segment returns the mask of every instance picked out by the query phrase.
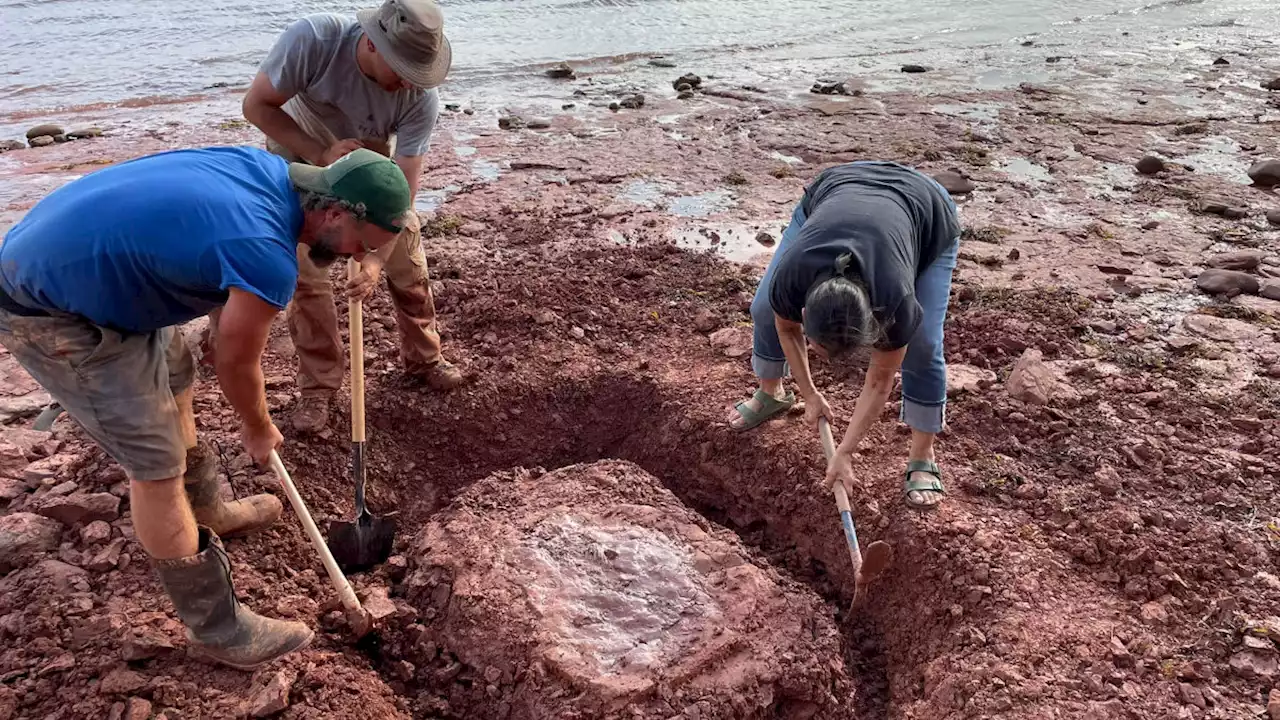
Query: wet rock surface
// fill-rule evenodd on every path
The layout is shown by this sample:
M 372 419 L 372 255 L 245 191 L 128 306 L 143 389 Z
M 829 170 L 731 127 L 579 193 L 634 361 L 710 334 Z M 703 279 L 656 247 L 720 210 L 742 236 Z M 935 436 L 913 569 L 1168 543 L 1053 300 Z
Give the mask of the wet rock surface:
M 477 97 L 441 120 L 422 182 L 438 205 L 426 241 L 447 356 L 475 374 L 464 393 L 425 393 L 400 371 L 392 301 L 381 287 L 365 305 L 371 511 L 401 510 L 404 528 L 420 529 L 476 482 L 514 467 L 557 467 L 615 457 L 633 461 L 710 520 L 733 531 L 783 577 L 813 590 L 837 629 L 853 699 L 824 718 L 1261 717 L 1269 667 L 1241 628 L 1280 605 L 1270 518 L 1280 517 L 1273 467 L 1280 358 L 1275 332 L 1276 231 L 1261 216 L 1277 208 L 1273 191 L 1246 183 L 1247 168 L 1275 154 L 1268 98 L 1206 84 L 1198 102 L 1253 102 L 1252 107 L 1191 113 L 1160 87 L 1098 99 L 1091 84 L 1044 83 L 1005 90 L 904 93 L 868 87 L 863 97 L 812 95 L 810 69 L 759 93 L 718 78 L 687 84 L 688 100 L 654 92 L 640 109 L 611 114 L 605 105 L 643 85 L 531 81 L 564 95 L 553 102 L 497 108 Z M 111 717 L 144 698 L 154 717 L 243 717 L 254 694 L 282 669 L 297 671 L 282 717 L 460 718 L 503 711 L 504 669 L 471 668 L 416 641 L 440 616 L 407 601 L 406 563 L 351 578 L 362 597 L 376 598 L 386 626 L 378 649 L 355 648 L 332 618 L 333 594 L 291 514 L 267 533 L 227 543 L 241 601 L 258 611 L 305 622 L 318 630 L 313 647 L 252 677 L 188 659 L 183 634 L 134 537 L 125 476 L 65 415 L 45 434 L 28 426 L 49 399 L 0 352 L 0 515 L 27 513 L 58 527 L 57 541 L 0 579 L 0 694 L 22 718 Z M 899 559 L 854 613 L 847 552 L 828 492 L 814 487 L 824 468 L 816 439 L 796 413 L 745 434 L 724 428 L 726 409 L 755 389 L 748 354 L 727 357 L 708 334 L 749 323 L 748 306 L 769 251 L 751 240 L 762 229 L 778 237 L 807 181 L 827 165 L 878 156 L 971 179 L 975 189 L 957 199 L 965 232 L 948 313 L 948 364 L 972 368 L 977 381 L 952 390 L 938 452 L 949 494 L 936 513 L 906 509 L 899 489 L 909 441 L 894 395 L 857 458 L 854 506 L 862 539 L 892 541 Z M 66 118 L 68 127 L 111 122 L 108 137 L 7 156 L 5 221 L 18 218 L 41 192 L 100 164 L 182 145 L 261 142 L 251 130 L 119 123 L 105 114 Z M 351 514 L 345 401 L 337 401 L 329 438 L 287 434 L 283 455 L 319 522 Z M 218 445 L 228 493 L 279 492 L 239 451 L 237 422 L 204 369 L 195 395 L 200 432 Z M 122 500 L 108 540 L 28 511 L 44 498 L 109 492 Z M 1011 398 L 1007 381 L 1027 348 L 1080 398 L 1040 405 Z M 1250 251 L 1267 253 L 1253 271 L 1260 294 L 1207 294 L 1195 286 L 1212 257 Z M 265 367 L 272 416 L 286 418 L 296 402 L 295 361 L 283 322 L 273 330 Z M 815 380 L 843 419 L 856 404 L 862 365 L 814 363 Z M 536 116 L 564 100 L 578 104 L 544 132 L 496 132 L 496 116 Z M 125 696 L 99 693 L 101 679 L 123 664 L 147 683 Z M 1144 152 L 1170 159 L 1158 176 L 1136 174 L 1131 164 Z M 1196 210 L 1203 197 L 1252 213 L 1241 220 Z M 924 89 L 947 73 L 901 78 L 894 63 L 889 78 Z M 806 704 L 768 710 L 803 718 Z M 413 533 L 403 531 L 396 552 L 406 556 Z M 701 715 L 697 702 L 670 717 Z
M 56 549 L 61 535 L 62 528 L 58 523 L 43 517 L 29 513 L 13 513 L 0 517 L 0 572 L 7 572 L 35 561 L 42 554 Z
M 843 667 L 838 630 L 820 610 L 822 601 L 808 589 L 787 580 L 742 546 L 739 538 L 686 508 L 652 476 L 630 463 L 607 461 L 570 467 L 548 474 L 518 470 L 489 477 L 459 496 L 413 542 L 407 597 L 422 612 L 433 615 L 418 639 L 439 653 L 413 659 L 415 664 L 463 674 L 483 680 L 471 692 L 510 709 L 510 718 L 605 716 L 626 712 L 632 717 L 665 718 L 684 713 L 709 718 L 754 717 L 767 708 L 790 708 L 789 716 L 830 716 L 849 701 L 852 688 Z M 498 717 L 478 704 L 474 717 Z
M 54 137 L 63 135 L 65 131 L 60 125 L 54 124 L 42 124 L 30 128 L 26 133 L 26 137 L 28 141 L 41 137 Z
M 1164 171 L 1166 166 L 1164 161 L 1159 157 L 1151 155 L 1145 156 L 1136 163 L 1136 168 L 1139 173 L 1146 175 L 1154 175 Z
M 562 62 L 546 70 L 546 75 L 551 78 L 556 79 L 572 79 L 576 77 L 576 73 L 573 67 L 566 62 Z
M 682 85 L 688 85 L 690 89 L 701 89 L 702 82 L 702 78 L 696 74 L 692 73 L 686 73 L 672 82 L 673 89 L 679 90 Z
M 1253 181 L 1255 185 L 1266 188 L 1270 188 L 1280 184 L 1280 160 L 1266 160 L 1255 164 L 1248 170 L 1248 175 Z
M 1196 279 L 1196 286 L 1205 293 L 1214 294 L 1219 294 L 1231 297 L 1241 294 L 1257 294 L 1260 287 L 1259 279 L 1255 276 L 1244 272 L 1223 269 L 1205 270 Z
M 948 191 L 952 195 L 966 195 L 975 191 L 977 186 L 973 181 L 954 171 L 942 171 L 933 175 L 934 179 Z

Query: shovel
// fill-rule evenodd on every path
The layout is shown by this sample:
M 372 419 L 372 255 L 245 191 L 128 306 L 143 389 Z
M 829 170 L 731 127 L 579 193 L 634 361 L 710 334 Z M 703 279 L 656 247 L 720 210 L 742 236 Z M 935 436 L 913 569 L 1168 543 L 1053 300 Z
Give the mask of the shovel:
M 299 518 L 308 537 L 318 553 L 343 606 L 348 623 L 357 639 L 364 637 L 373 629 L 373 619 L 369 612 L 363 608 L 351 586 L 339 568 L 289 475 L 277 452 L 273 449 L 270 456 L 270 465 L 276 473 L 295 512 Z
M 849 502 L 843 483 L 837 481 L 832 487 L 840 515 L 855 575 L 855 588 L 851 609 L 865 596 L 866 586 L 873 581 L 888 567 L 892 560 L 892 548 L 888 543 L 881 541 L 872 542 L 863 554 L 860 548 Z M 819 421 L 819 432 L 825 456 L 829 463 L 835 452 L 835 445 L 830 427 L 826 419 L 822 417 Z
M 352 453 L 352 473 L 355 485 L 355 519 L 351 521 L 331 521 L 328 532 L 328 544 L 339 566 L 348 573 L 359 572 L 385 562 L 391 553 L 397 524 L 392 516 L 378 517 L 369 513 L 365 505 L 365 428 L 362 306 L 360 300 L 349 300 L 349 336 L 352 398 L 351 407 Z M 359 264 L 352 258 L 348 264 L 349 277 L 354 278 L 359 271 Z

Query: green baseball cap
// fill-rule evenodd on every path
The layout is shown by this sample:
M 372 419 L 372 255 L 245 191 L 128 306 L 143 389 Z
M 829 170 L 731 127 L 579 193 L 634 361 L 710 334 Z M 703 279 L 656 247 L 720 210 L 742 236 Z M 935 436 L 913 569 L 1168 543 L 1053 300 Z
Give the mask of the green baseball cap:
M 290 178 L 297 187 L 335 197 L 364 209 L 364 219 L 388 231 L 398 233 L 402 230 L 403 216 L 412 204 L 410 189 L 402 170 L 390 158 L 365 148 L 360 148 L 323 167 L 300 163 L 291 163 L 289 169 Z

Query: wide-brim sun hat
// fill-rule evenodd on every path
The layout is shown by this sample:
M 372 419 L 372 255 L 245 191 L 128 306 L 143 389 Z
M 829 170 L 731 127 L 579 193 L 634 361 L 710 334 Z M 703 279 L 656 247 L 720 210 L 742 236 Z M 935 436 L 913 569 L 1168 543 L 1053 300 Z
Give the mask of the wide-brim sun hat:
M 451 45 L 443 32 L 444 19 L 442 11 L 433 0 L 387 0 L 378 8 L 358 11 L 357 19 L 379 53 L 396 74 L 417 88 L 428 89 L 435 88 L 443 83 L 451 67 L 452 58 Z

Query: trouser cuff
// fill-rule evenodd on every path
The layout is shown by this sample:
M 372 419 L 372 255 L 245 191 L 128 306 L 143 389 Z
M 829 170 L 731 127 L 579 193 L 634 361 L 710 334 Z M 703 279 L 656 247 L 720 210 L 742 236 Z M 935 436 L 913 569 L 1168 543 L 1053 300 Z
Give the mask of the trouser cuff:
M 753 353 L 752 358 L 752 367 L 755 374 L 758 378 L 767 380 L 776 379 L 780 379 L 786 376 L 788 372 L 788 367 L 786 361 L 770 360 Z
M 936 434 L 941 432 L 945 424 L 945 413 L 946 403 L 932 404 L 924 404 L 904 398 L 901 404 L 900 419 L 913 429 L 922 432 Z

